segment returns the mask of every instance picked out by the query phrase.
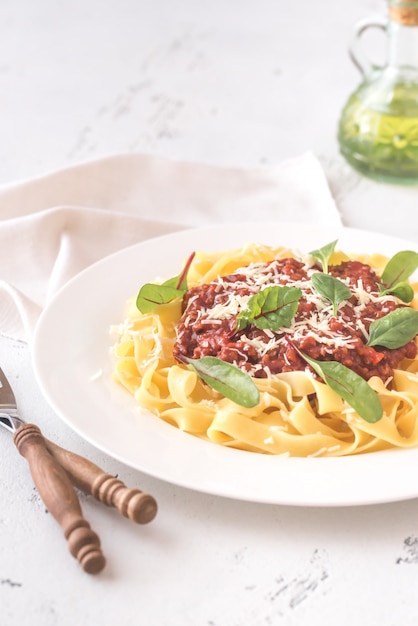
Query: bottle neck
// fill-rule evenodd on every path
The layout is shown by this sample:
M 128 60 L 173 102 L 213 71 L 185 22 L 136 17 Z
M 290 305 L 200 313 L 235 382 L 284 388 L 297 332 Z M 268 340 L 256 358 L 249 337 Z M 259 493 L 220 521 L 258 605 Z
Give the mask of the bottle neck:
M 389 25 L 388 64 L 390 68 L 408 72 L 413 71 L 418 72 L 418 26 L 408 26 L 391 20 Z

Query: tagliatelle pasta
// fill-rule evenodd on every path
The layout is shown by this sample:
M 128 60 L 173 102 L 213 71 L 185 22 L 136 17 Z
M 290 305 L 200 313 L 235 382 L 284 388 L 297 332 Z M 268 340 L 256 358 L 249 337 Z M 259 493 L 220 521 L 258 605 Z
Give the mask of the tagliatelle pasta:
M 367 422 L 341 397 L 308 369 L 272 373 L 266 365 L 261 377 L 247 366 L 260 394 L 260 401 L 255 407 L 246 408 L 223 396 L 203 381 L 195 371 L 176 359 L 173 353 L 179 340 L 179 324 L 183 314 L 181 298 L 159 306 L 148 313 L 139 313 L 134 298 L 127 305 L 126 319 L 111 329 L 116 335 L 114 377 L 134 396 L 137 403 L 171 425 L 191 434 L 220 445 L 265 454 L 300 456 L 342 456 L 377 451 L 393 447 L 413 447 L 418 445 L 418 357 L 404 357 L 394 369 L 389 381 L 372 374 L 367 382 L 378 395 L 383 411 L 382 419 L 374 423 Z M 200 252 L 196 254 L 188 274 L 188 284 L 190 288 L 211 283 L 221 277 L 229 276 L 241 268 L 269 263 L 274 260 L 295 258 L 295 254 L 288 249 L 252 244 L 241 249 L 212 254 Z M 380 275 L 388 259 L 382 255 L 349 256 L 368 264 Z M 338 251 L 332 257 L 333 266 L 349 258 Z M 244 360 L 245 366 L 252 351 L 249 347 Z M 313 265 L 307 254 L 301 262 Z M 418 308 L 416 297 L 409 306 Z M 387 302 L 393 302 L 395 298 L 388 295 Z M 252 342 L 244 336 L 248 346 Z

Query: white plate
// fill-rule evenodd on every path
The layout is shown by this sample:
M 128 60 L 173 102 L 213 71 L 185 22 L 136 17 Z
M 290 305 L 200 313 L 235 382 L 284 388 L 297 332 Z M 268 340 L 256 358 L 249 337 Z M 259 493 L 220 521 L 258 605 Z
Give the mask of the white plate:
M 215 226 L 183 231 L 132 246 L 106 258 L 80 273 L 59 292 L 42 314 L 37 327 L 33 348 L 34 367 L 42 391 L 58 415 L 83 438 L 121 462 L 160 479 L 203 492 L 250 501 L 291 505 L 335 506 L 368 504 L 400 500 L 418 496 L 418 450 L 394 450 L 344 458 L 284 458 L 228 449 L 181 432 L 144 410 L 138 409 L 130 395 L 111 380 L 110 326 L 123 320 L 125 301 L 137 292 L 141 285 L 158 277 L 170 278 L 178 272 L 182 261 L 194 250 L 210 251 L 231 249 L 252 242 L 288 246 L 307 252 L 339 238 L 339 248 L 349 252 L 379 252 L 390 255 L 400 250 L 417 248 L 415 243 L 365 231 L 343 228 L 337 229 L 275 222 Z

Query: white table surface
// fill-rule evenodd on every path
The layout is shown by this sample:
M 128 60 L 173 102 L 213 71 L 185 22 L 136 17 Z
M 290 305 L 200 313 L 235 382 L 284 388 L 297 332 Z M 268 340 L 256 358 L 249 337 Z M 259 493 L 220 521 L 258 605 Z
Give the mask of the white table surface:
M 342 105 L 361 79 L 347 56 L 348 33 L 355 20 L 386 9 L 383 0 L 353 0 L 346 2 L 292 0 L 214 0 L 206 3 L 190 0 L 36 0 L 0 0 L 0 184 L 11 183 L 86 160 L 120 152 L 149 152 L 177 159 L 243 166 L 277 163 L 311 149 L 321 161 L 345 225 L 400 235 L 418 242 L 418 189 L 371 182 L 352 171 L 337 153 L 336 126 Z M 84 513 L 101 537 L 108 564 L 98 577 L 87 576 L 69 555 L 61 531 L 37 495 L 24 460 L 16 452 L 6 432 L 0 438 L 0 626 L 56 626 L 96 624 L 126 626 L 190 626 L 347 625 L 413 626 L 418 619 L 418 500 L 362 507 L 306 508 L 254 504 L 207 495 L 170 485 L 128 468 L 96 450 L 63 424 L 48 406 L 35 383 L 29 351 L 25 344 L 0 338 L 1 364 L 13 384 L 24 419 L 36 421 L 51 439 L 91 459 L 132 486 L 151 492 L 159 502 L 159 515 L 149 526 L 138 527 L 88 497 L 81 497 Z

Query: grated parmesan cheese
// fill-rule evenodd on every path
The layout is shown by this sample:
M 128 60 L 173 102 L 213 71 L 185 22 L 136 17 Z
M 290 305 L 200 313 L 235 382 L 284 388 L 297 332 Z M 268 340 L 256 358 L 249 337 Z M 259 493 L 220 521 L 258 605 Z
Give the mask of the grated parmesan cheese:
M 228 352 L 227 360 L 234 359 L 234 364 L 251 374 L 259 373 L 263 369 L 263 375 L 269 379 L 279 366 L 273 361 L 280 358 L 287 368 L 292 369 L 288 354 L 289 339 L 297 347 L 307 340 L 309 345 L 321 346 L 321 354 L 334 355 L 336 350 L 352 350 L 354 354 L 361 343 L 367 343 L 369 338 L 368 325 L 375 320 L 373 305 L 378 303 L 378 311 L 389 312 L 398 301 L 394 296 L 388 295 L 381 296 L 372 282 L 348 275 L 337 278 L 351 290 L 352 298 L 339 302 L 336 312 L 333 304 L 314 289 L 312 282 L 312 275 L 319 272 L 314 258 L 307 254 L 299 261 L 294 258 L 274 260 L 270 263 L 258 262 L 239 268 L 229 276 L 219 277 L 205 287 L 212 287 L 207 300 L 198 292 L 190 296 L 180 325 L 182 329 L 178 334 L 178 340 L 182 341 L 184 335 L 186 350 L 192 335 L 198 349 L 202 348 L 204 354 L 216 354 L 216 341 L 217 325 L 221 338 L 219 350 L 225 345 Z M 258 329 L 251 323 L 234 337 L 234 319 L 248 308 L 248 301 L 254 295 L 274 285 L 298 288 L 302 293 L 298 312 L 287 327 L 276 329 Z M 237 361 L 229 352 L 237 351 Z M 235 341 L 240 344 L 239 349 L 232 347 Z M 261 365 L 257 360 L 264 360 Z M 199 330 L 194 330 L 198 324 Z

